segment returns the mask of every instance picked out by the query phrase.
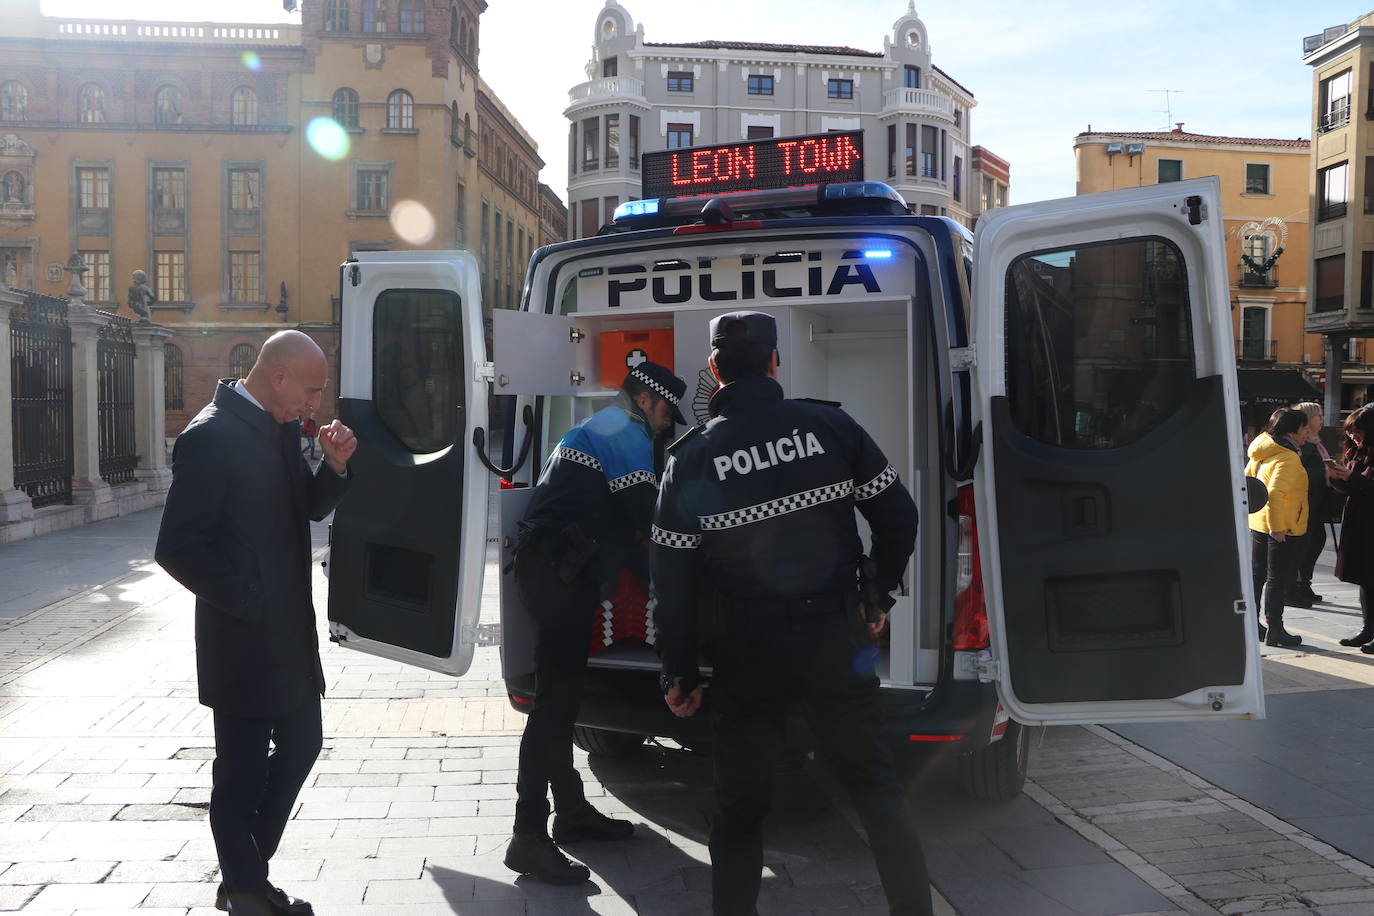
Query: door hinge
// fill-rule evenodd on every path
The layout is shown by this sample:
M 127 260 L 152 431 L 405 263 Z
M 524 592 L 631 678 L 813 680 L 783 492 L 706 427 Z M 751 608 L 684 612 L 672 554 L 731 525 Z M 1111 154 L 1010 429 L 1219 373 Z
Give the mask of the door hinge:
M 962 348 L 952 348 L 949 352 L 949 357 L 951 370 L 957 371 L 972 370 L 976 365 L 976 349 L 972 346 Z
M 501 644 L 501 623 L 489 623 L 462 627 L 460 633 L 461 641 L 477 647 L 496 646 Z
M 1220 712 L 1224 709 L 1225 694 L 1221 692 L 1213 692 L 1208 694 L 1208 701 L 1212 711 Z
M 1243 599 L 1238 599 L 1233 602 L 1233 611 L 1235 614 L 1244 616 L 1248 614 L 1248 607 L 1247 602 Z
M 476 362 L 473 364 L 474 376 L 474 381 L 479 382 L 495 382 L 495 376 L 494 363 L 490 362 Z
M 1206 209 L 1204 204 L 1203 199 L 1200 195 L 1193 195 L 1186 198 L 1185 202 L 1187 210 L 1187 216 L 1189 224 L 1195 226 L 1201 224 L 1207 217 Z
M 585 339 L 587 335 L 582 329 L 575 327 L 571 327 L 569 330 L 569 338 L 570 342 L 576 344 L 581 342 Z
M 570 373 L 570 384 L 575 387 L 581 385 L 586 380 L 586 376 L 580 371 L 575 370 Z

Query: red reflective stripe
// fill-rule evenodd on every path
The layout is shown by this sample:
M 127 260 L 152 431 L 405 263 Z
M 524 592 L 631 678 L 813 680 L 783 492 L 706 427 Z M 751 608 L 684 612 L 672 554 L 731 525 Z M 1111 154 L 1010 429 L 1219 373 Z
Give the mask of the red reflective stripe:
M 1005 720 L 994 725 L 991 732 L 992 736 L 997 736 L 1004 735 L 1009 724 L 1009 720 Z
M 510 700 L 514 703 L 525 705 L 532 705 L 534 700 L 514 695 L 508 695 Z
M 965 735 L 926 735 L 908 734 L 908 740 L 914 742 L 950 742 L 963 740 Z
M 677 227 L 674 231 L 673 235 L 691 234 L 763 228 L 763 223 L 759 221 L 736 221 L 719 224 L 694 224 Z

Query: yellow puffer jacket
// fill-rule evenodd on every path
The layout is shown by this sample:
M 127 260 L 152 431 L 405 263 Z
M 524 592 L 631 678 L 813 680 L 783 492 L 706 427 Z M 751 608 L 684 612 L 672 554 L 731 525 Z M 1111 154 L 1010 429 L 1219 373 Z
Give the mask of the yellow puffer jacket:
M 1264 508 L 1249 515 L 1249 529 L 1266 533 L 1281 532 L 1289 535 L 1300 536 L 1306 534 L 1308 515 L 1308 477 L 1298 452 L 1277 442 L 1268 433 L 1262 433 L 1249 445 L 1246 475 L 1258 478 L 1268 489 L 1268 500 Z

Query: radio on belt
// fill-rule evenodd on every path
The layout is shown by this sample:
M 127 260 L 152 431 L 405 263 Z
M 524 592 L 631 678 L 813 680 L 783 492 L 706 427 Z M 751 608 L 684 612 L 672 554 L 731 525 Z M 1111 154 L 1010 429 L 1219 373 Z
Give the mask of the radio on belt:
M 627 373 L 641 362 L 650 361 L 674 371 L 674 355 L 673 332 L 672 328 L 653 328 L 638 330 L 606 331 L 599 335 L 599 355 L 600 383 L 603 388 L 618 388 L 623 382 Z

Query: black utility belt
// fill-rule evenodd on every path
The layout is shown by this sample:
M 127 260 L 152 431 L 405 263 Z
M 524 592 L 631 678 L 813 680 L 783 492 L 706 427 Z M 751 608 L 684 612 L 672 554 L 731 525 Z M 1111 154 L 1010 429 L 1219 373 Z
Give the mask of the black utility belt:
M 799 595 L 782 595 L 735 597 L 729 599 L 730 605 L 751 616 L 768 617 L 806 617 L 841 614 L 857 609 L 860 599 L 857 592 L 836 592 Z

